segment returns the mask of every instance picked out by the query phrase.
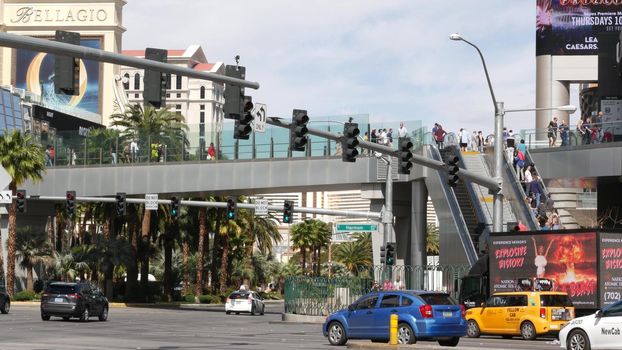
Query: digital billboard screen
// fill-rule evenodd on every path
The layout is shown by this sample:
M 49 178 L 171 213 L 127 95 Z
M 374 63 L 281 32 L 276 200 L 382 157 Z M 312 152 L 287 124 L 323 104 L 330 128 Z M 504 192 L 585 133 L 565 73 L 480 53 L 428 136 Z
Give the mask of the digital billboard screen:
M 622 28 L 622 1 L 618 0 L 603 1 L 599 0 L 536 0 L 536 55 L 598 55 L 598 35 L 605 33 L 619 33 Z
M 600 233 L 600 277 L 601 307 L 612 304 L 622 299 L 622 234 L 618 233 Z
M 552 280 L 554 284 L 553 290 L 567 292 L 576 308 L 597 308 L 597 246 L 596 231 L 585 233 L 557 233 L 541 234 L 492 236 L 490 256 L 490 275 L 492 292 L 516 291 L 516 281 L 523 278 L 544 278 Z

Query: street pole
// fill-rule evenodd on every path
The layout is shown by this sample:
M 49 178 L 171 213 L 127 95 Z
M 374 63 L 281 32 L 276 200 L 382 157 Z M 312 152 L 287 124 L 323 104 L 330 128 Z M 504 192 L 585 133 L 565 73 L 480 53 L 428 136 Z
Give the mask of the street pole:
M 503 180 L 502 173 L 504 157 L 503 156 L 503 132 L 504 114 L 505 114 L 503 102 L 496 102 L 495 123 L 494 161 L 495 179 L 498 183 L 500 190 L 493 193 L 493 232 L 503 232 L 503 197 L 502 184 Z

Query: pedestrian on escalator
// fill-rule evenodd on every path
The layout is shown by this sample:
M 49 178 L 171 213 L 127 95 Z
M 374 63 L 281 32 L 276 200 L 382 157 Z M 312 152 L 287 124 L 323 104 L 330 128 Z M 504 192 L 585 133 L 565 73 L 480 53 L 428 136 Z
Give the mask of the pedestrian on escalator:
M 540 205 L 542 192 L 542 188 L 540 184 L 539 177 L 536 173 L 533 176 L 533 181 L 530 182 L 529 187 L 529 194 L 535 199 L 537 208 Z
M 444 141 L 445 137 L 447 134 L 440 124 L 436 123 L 435 128 L 434 135 L 437 146 L 439 150 L 444 148 Z
M 480 153 L 483 153 L 484 151 L 484 146 L 485 142 L 482 131 L 478 131 L 477 149 Z

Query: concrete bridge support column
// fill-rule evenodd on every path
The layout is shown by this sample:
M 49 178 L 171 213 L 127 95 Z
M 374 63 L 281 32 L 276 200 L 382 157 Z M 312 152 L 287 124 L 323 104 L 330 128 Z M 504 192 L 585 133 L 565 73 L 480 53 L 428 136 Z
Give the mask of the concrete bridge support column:
M 561 77 L 556 77 L 554 69 L 553 56 L 549 55 L 541 55 L 536 57 L 536 67 L 537 71 L 536 82 L 536 107 L 541 108 L 547 108 L 556 107 L 569 104 L 569 82 L 557 79 L 566 79 Z M 535 128 L 537 128 L 536 141 L 547 141 L 547 134 L 545 129 L 554 116 L 558 117 L 558 122 L 564 119 L 568 125 L 569 121 L 569 116 L 567 112 L 545 110 L 536 112 Z M 518 108 L 512 105 L 512 101 L 508 101 L 508 109 Z

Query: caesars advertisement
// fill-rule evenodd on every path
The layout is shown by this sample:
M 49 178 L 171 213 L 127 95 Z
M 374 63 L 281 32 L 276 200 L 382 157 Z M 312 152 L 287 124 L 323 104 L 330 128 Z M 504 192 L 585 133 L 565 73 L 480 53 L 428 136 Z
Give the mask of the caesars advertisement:
M 605 33 L 618 34 L 622 28 L 622 0 L 536 0 L 537 7 L 536 16 L 536 55 L 598 55 L 598 35 Z
M 516 279 L 536 277 L 551 279 L 554 283 L 554 290 L 567 292 L 576 308 L 597 308 L 597 268 L 597 232 L 588 232 L 586 233 L 560 234 L 542 234 L 502 236 L 493 236 L 492 240 L 490 260 L 490 273 L 492 292 L 516 291 Z
M 99 100 L 100 92 L 99 78 L 100 74 L 99 63 L 95 61 L 85 60 L 80 60 L 79 95 L 74 96 L 60 95 L 55 94 L 54 89 L 54 55 L 21 49 L 16 49 L 16 64 L 15 87 L 24 89 L 42 97 L 45 103 L 53 108 L 69 108 L 81 110 L 97 114 L 101 113 Z M 87 47 L 99 49 L 101 46 L 100 39 L 81 39 L 81 45 Z

